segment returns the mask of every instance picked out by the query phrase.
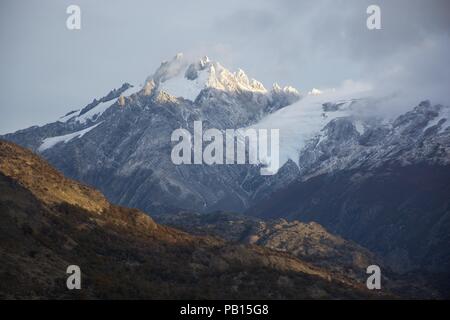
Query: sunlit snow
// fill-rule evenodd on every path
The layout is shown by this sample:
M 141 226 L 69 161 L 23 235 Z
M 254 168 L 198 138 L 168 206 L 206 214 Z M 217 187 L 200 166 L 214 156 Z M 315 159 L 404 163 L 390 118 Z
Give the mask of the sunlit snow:
M 299 152 L 305 145 L 308 140 L 318 135 L 323 127 L 333 119 L 350 115 L 349 107 L 353 98 L 354 99 L 365 97 L 370 88 L 363 85 L 354 85 L 350 83 L 344 83 L 343 87 L 337 90 L 331 90 L 325 91 L 320 95 L 307 95 L 301 100 L 293 104 L 279 110 L 265 117 L 250 128 L 275 129 L 279 129 L 280 135 L 280 167 L 290 159 L 296 163 L 298 163 Z M 344 102 L 337 111 L 331 112 L 324 112 L 322 106 L 324 102 Z M 357 128 L 362 131 L 362 127 Z

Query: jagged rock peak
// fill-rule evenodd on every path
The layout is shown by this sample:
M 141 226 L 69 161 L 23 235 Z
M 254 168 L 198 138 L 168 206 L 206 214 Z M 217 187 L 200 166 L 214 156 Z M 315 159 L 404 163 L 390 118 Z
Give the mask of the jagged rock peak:
M 281 88 L 277 83 L 270 93 L 261 82 L 249 77 L 242 69 L 237 69 L 234 73 L 218 62 L 210 60 L 208 56 L 193 60 L 180 53 L 168 61 L 163 61 L 155 73 L 146 79 L 146 83 L 153 81 L 157 88 L 177 97 L 182 97 L 194 101 L 195 99 L 203 89 L 213 89 L 226 92 L 248 92 L 258 94 L 288 95 L 300 99 L 300 94 L 295 88 L 288 86 Z

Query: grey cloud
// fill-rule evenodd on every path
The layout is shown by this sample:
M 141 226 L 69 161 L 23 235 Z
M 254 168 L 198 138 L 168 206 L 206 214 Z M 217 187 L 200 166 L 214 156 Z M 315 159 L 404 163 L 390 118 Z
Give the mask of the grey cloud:
M 27 1 L 3 0 L 0 4 L 0 39 L 2 43 L 0 85 L 2 100 L 0 127 L 2 133 L 49 121 L 75 108 L 81 107 L 92 99 L 125 82 L 141 82 L 157 68 L 162 60 L 171 59 L 178 51 L 197 56 L 207 55 L 233 69 L 241 68 L 267 86 L 276 81 L 283 85 L 293 85 L 303 91 L 316 87 L 333 87 L 348 79 L 373 83 L 381 93 L 407 96 L 409 100 L 397 103 L 403 105 L 424 97 L 447 103 L 450 78 L 447 71 L 450 48 L 450 1 L 440 0 L 422 1 L 350 0 L 222 1 L 154 1 L 132 0 L 128 1 L 82 0 L 77 1 L 82 10 L 82 31 L 70 32 L 65 27 L 65 8 L 74 1 Z M 382 11 L 382 31 L 369 31 L 366 27 L 366 9 L 369 4 L 379 4 Z

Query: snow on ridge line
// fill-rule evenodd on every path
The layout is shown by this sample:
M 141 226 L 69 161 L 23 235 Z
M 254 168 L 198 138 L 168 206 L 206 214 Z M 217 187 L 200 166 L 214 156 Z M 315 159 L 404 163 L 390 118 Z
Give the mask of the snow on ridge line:
M 37 151 L 42 152 L 50 148 L 51 148 L 60 142 L 66 143 L 70 141 L 75 138 L 80 138 L 85 134 L 93 129 L 103 122 L 100 122 L 92 126 L 79 131 L 64 135 L 46 138 L 44 139 L 42 144 L 39 147 Z
M 209 76 L 208 70 L 200 70 L 196 78 L 192 80 L 187 79 L 183 73 L 165 81 L 159 84 L 159 89 L 168 93 L 176 97 L 180 97 L 194 101 L 201 91 L 206 88 Z
M 106 110 L 116 102 L 118 98 L 113 98 L 105 102 L 101 102 L 96 106 L 82 115 L 80 117 L 80 113 L 83 109 L 74 110 L 61 117 L 56 121 L 60 122 L 66 122 L 70 120 L 78 121 L 83 124 L 89 119 L 93 119 L 94 116 L 98 117 L 102 115 Z M 131 85 L 128 89 L 124 90 L 120 96 L 127 97 L 139 92 L 143 89 L 143 85 Z
M 120 94 L 120 96 L 127 97 L 128 97 L 141 91 L 144 87 L 142 84 L 135 84 L 137 85 L 132 85 L 127 89 Z
M 130 87 L 124 90 L 117 98 L 113 98 L 103 102 L 100 102 L 94 107 L 88 111 L 81 115 L 80 114 L 84 108 L 74 110 L 58 118 L 57 122 L 67 122 L 70 120 L 78 121 L 83 124 L 89 119 L 93 120 L 94 116 L 100 116 L 122 96 L 125 97 L 130 96 L 142 90 L 144 86 L 140 85 L 130 85 Z M 104 99 L 104 97 L 100 99 Z
M 147 78 L 146 82 L 152 80 L 156 83 L 158 90 L 163 91 L 175 97 L 181 97 L 193 101 L 196 99 L 201 91 L 206 88 L 211 88 L 229 92 L 238 90 L 256 93 L 266 94 L 270 92 L 264 87 L 262 83 L 254 79 L 248 77 L 242 69 L 233 72 L 223 66 L 218 62 L 211 61 L 206 56 L 197 61 L 192 63 L 181 54 L 177 54 L 172 60 L 163 62 L 153 75 Z M 298 94 L 298 91 L 292 87 L 285 87 L 278 90 L 285 93 Z
M 60 122 L 66 122 L 71 119 L 78 116 L 81 110 L 82 109 L 80 109 L 72 111 L 65 115 L 61 117 L 56 121 Z
M 115 103 L 117 99 L 111 99 L 111 100 L 104 102 L 99 103 L 98 105 L 80 116 L 77 116 L 75 120 L 78 121 L 83 124 L 88 120 L 93 120 L 94 117 L 98 117 L 102 115 L 105 111 Z
M 66 122 L 72 120 L 80 122 L 82 124 L 86 123 L 87 120 L 93 120 L 95 116 L 97 118 L 102 115 L 105 111 L 115 103 L 117 99 L 113 99 L 103 102 L 101 102 L 96 106 L 82 115 L 79 115 L 81 111 L 81 109 L 73 112 L 58 119 L 57 121 L 60 122 Z

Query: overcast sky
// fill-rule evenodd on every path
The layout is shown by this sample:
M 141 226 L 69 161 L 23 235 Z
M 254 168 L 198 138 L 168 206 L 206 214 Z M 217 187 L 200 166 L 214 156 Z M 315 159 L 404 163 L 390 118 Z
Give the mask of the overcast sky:
M 217 1 L 207 0 L 178 1 L 98 0 L 33 0 L 0 0 L 0 59 L 1 63 L 0 82 L 1 105 L 0 134 L 54 120 L 71 110 L 81 108 L 95 97 L 99 97 L 125 82 L 140 83 L 157 68 L 161 61 L 170 59 L 178 52 L 199 56 L 206 55 L 231 69 L 242 68 L 249 76 L 261 81 L 268 88 L 274 82 L 295 87 L 304 92 L 317 88 L 339 87 L 344 80 L 369 83 L 381 92 L 397 93 L 412 100 L 427 98 L 435 102 L 448 103 L 450 99 L 450 1 L 444 0 L 367 1 L 333 0 L 248 1 L 236 0 Z M 378 4 L 381 8 L 382 30 L 368 30 L 366 26 L 366 10 L 369 4 Z M 74 3 L 81 7 L 81 30 L 71 31 L 66 28 L 66 7 Z

